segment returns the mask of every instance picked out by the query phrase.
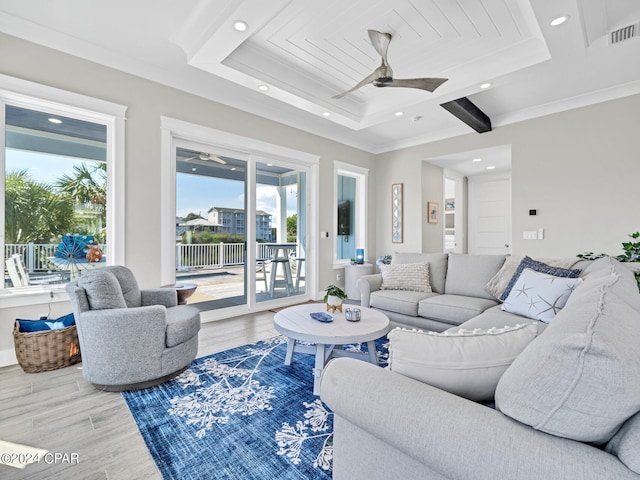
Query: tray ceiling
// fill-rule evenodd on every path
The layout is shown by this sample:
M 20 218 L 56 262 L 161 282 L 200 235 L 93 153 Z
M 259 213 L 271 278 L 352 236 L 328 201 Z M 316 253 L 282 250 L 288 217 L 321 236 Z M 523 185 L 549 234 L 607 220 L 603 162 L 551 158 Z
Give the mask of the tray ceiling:
M 382 0 L 318 1 L 304 0 L 143 0 L 129 1 L 69 0 L 65 2 L 5 0 L 0 5 L 0 31 L 26 39 L 144 77 L 332 139 L 375 153 L 473 131 L 438 105 L 466 95 L 490 117 L 494 126 L 640 91 L 640 37 L 610 47 L 607 41 L 608 31 L 640 20 L 640 5 L 634 0 Z M 393 34 L 387 56 L 396 78 L 443 77 L 450 79 L 433 93 L 415 89 L 363 87 L 339 100 L 330 98 L 356 84 L 380 65 L 380 59 L 368 39 L 367 28 Z M 569 14 L 569 21 L 559 27 L 551 27 L 548 21 L 561 14 Z M 247 31 L 238 32 L 232 26 L 237 19 L 247 23 Z M 487 81 L 493 85 L 484 91 L 479 86 Z

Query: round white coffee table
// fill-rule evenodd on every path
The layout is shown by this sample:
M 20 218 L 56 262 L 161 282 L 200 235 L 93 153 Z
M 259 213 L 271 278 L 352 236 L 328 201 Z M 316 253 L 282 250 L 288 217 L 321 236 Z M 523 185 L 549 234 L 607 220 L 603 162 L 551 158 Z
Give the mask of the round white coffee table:
M 326 308 L 324 303 L 298 305 L 287 308 L 276 313 L 274 317 L 274 326 L 277 331 L 289 338 L 285 360 L 285 365 L 291 365 L 294 351 L 315 355 L 314 382 L 313 393 L 318 395 L 322 371 L 326 363 L 331 357 L 346 356 L 365 359 L 374 364 L 378 363 L 375 340 L 385 335 L 391 329 L 388 317 L 380 311 L 363 307 L 353 306 L 361 310 L 361 321 L 353 322 L 345 320 L 345 314 L 338 311 L 329 314 L 334 318 L 333 322 L 325 323 L 312 319 L 310 314 L 314 312 L 325 312 Z M 367 343 L 369 353 L 345 351 L 341 346 L 354 343 Z M 314 343 L 315 346 L 298 344 L 298 342 Z M 343 309 L 351 308 L 347 305 L 343 305 Z

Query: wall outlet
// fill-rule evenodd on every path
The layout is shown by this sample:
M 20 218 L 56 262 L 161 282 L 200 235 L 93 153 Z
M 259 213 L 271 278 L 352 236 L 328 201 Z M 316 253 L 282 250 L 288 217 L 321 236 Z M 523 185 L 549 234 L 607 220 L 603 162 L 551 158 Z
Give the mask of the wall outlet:
M 544 230 L 543 228 L 539 228 L 538 233 L 538 238 L 539 240 L 543 240 L 544 238 Z
M 338 282 L 342 280 L 342 275 L 341 273 L 337 273 L 336 276 L 336 281 L 338 281 Z

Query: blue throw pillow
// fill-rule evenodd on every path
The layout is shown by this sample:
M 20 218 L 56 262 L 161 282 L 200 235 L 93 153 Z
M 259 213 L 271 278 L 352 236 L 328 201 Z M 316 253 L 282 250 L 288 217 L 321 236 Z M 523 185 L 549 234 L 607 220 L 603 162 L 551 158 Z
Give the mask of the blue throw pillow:
M 21 332 L 34 332 L 59 329 L 75 325 L 75 321 L 73 313 L 55 319 L 33 320 L 17 319 Z
M 504 302 L 507 298 L 513 287 L 526 267 L 536 271 L 557 277 L 570 278 L 577 278 L 582 271 L 579 269 L 566 269 L 557 267 L 553 267 L 541 262 L 534 260 L 527 256 L 526 255 L 517 268 L 507 287 L 500 297 L 500 300 Z

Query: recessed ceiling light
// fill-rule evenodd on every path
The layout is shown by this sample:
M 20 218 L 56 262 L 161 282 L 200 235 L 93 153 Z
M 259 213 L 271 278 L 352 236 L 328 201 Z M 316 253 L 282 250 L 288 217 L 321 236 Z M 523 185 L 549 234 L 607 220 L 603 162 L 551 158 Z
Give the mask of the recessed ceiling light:
M 551 26 L 557 26 L 561 25 L 566 22 L 569 18 L 569 15 L 561 15 L 551 20 L 550 23 Z
M 234 22 L 233 26 L 236 31 L 243 32 L 247 30 L 248 29 L 248 25 L 245 21 L 239 20 Z
M 236 169 L 236 167 L 232 167 L 231 170 L 231 171 L 235 171 Z
M 268 91 L 269 89 L 270 88 L 266 85 L 262 84 L 263 85 L 259 85 L 258 88 L 261 91 Z
M 489 166 L 488 165 L 487 170 L 492 170 L 496 168 L 495 166 Z
M 190 170 L 195 171 L 197 170 L 196 167 L 194 167 Z
M 486 89 L 492 86 L 492 83 L 488 82 L 481 84 L 480 87 L 482 89 Z
M 48 121 L 55 124 L 59 124 L 63 123 L 62 120 L 58 119 L 59 118 L 55 118 L 51 117 L 53 118 L 48 118 Z
M 480 158 L 475 158 L 471 160 L 473 161 L 471 162 L 479 162 L 483 160 Z
M 323 116 L 328 117 L 332 114 L 331 113 L 326 111 L 322 113 Z
M 268 164 L 266 165 L 270 167 L 274 165 L 271 163 L 266 163 Z
M 400 111 L 396 111 L 398 112 L 395 112 L 395 116 L 399 117 L 405 114 L 403 113 L 405 112 Z

